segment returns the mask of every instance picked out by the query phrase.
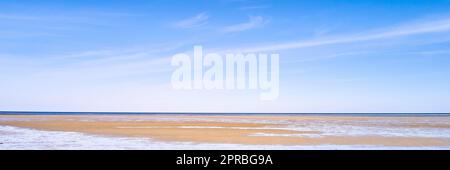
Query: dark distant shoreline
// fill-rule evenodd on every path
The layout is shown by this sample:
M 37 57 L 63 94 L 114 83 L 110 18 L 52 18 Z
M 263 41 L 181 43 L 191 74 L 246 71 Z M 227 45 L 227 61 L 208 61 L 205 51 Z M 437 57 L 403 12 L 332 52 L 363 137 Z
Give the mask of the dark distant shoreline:
M 46 111 L 0 111 L 0 115 L 177 115 L 190 116 L 188 115 L 197 116 L 199 115 L 204 116 L 369 116 L 378 117 L 376 116 L 384 117 L 388 116 L 399 117 L 411 117 L 434 116 L 450 116 L 450 113 L 230 113 L 208 112 L 198 112 L 194 113 L 188 112 L 68 112 Z

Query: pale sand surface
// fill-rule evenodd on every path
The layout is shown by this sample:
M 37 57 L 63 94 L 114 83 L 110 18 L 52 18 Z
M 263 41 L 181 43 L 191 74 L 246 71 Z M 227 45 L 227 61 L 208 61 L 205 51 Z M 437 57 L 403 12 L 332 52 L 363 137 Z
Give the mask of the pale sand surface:
M 38 129 L 36 130 L 78 132 L 97 135 L 148 138 L 153 140 L 177 142 L 218 143 L 228 144 L 287 145 L 371 145 L 394 146 L 450 146 L 450 117 L 376 117 L 334 116 L 268 116 L 264 115 L 252 116 L 206 116 L 196 115 L 192 116 L 174 115 L 56 115 L 0 115 L 0 125 Z M 423 136 L 414 136 L 415 132 L 426 132 Z M 362 135 L 357 131 L 356 135 L 349 133 L 362 128 Z M 364 128 L 375 132 L 364 134 Z M 390 131 L 390 129 L 400 129 L 398 134 Z M 404 129 L 413 135 L 402 135 Z M 333 132 L 339 129 L 341 133 Z M 387 131 L 385 136 L 383 131 Z

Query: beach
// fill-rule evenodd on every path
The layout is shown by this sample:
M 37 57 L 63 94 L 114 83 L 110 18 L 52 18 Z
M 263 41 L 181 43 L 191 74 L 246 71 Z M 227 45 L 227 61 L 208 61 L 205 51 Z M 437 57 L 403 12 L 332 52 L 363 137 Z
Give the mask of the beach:
M 141 149 L 450 149 L 450 116 L 361 116 L 353 115 L 349 116 L 321 115 L 217 115 L 166 115 L 162 114 L 148 115 L 124 115 L 90 114 L 88 115 L 0 115 L 0 149 Z M 31 138 L 35 140 L 26 142 Z

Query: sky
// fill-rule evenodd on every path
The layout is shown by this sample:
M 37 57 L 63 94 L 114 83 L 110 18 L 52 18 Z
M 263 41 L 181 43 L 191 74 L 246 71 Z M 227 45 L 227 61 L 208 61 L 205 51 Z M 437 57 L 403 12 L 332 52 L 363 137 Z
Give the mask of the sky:
M 375 1 L 355 0 L 327 0 L 309 1 L 287 0 L 137 0 L 123 1 L 115 0 L 103 1 L 81 0 L 74 1 L 62 0 L 47 0 L 33 1 L 1 0 L 0 5 L 0 111 L 101 111 L 124 112 L 266 112 L 281 113 L 292 112 L 313 113 L 450 112 L 450 1 L 430 0 L 379 0 Z M 175 68 L 170 63 L 172 56 L 178 53 L 192 53 L 194 45 L 201 45 L 206 52 L 236 51 L 240 52 L 275 53 L 280 55 L 279 96 L 275 101 L 259 101 L 259 90 L 174 90 L 171 85 L 171 76 Z

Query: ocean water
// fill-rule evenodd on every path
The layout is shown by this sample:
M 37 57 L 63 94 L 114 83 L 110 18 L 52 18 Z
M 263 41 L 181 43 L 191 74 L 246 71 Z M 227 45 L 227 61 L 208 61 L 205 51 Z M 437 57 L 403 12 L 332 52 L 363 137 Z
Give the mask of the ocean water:
M 262 116 L 260 115 L 267 116 L 362 116 L 383 117 L 391 116 L 394 117 L 415 117 L 446 116 L 450 116 L 450 113 L 226 113 L 214 112 L 196 113 L 164 112 L 55 112 L 33 111 L 0 111 L 0 115 L 186 115 L 213 115 L 222 116 L 220 115 L 226 116 L 230 115 L 241 116 Z

